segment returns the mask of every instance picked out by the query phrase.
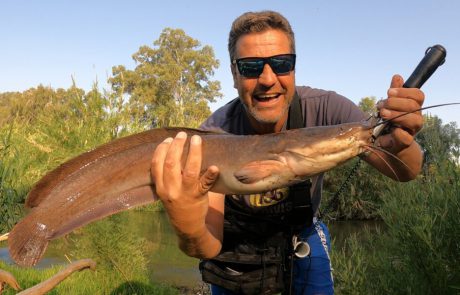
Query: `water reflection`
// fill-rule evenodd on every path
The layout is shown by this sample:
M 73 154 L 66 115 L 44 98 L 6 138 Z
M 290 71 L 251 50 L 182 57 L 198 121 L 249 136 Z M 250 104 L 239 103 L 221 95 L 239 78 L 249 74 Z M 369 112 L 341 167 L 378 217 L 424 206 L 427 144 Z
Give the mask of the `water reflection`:
M 67 260 L 65 258 L 57 249 L 54 245 L 61 242 L 56 241 L 52 241 L 50 244 L 49 250 L 45 253 L 44 258 L 39 261 L 35 267 L 40 269 L 49 267 L 50 265 L 54 265 L 66 263 Z M 7 242 L 0 242 L 0 260 L 1 260 L 9 264 L 14 264 L 14 262 L 10 256 L 8 250 L 7 246 Z
M 179 286 L 184 286 L 193 287 L 201 278 L 198 268 L 198 260 L 187 256 L 181 252 L 177 246 L 177 239 L 165 213 L 153 212 L 128 211 L 123 213 L 123 221 L 126 221 L 128 229 L 137 236 L 143 237 L 147 243 L 147 250 L 146 252 L 150 277 L 153 282 L 172 284 Z M 361 222 L 357 221 L 351 222 L 336 222 L 329 224 L 330 231 L 334 240 L 334 247 L 339 248 L 343 245 L 344 241 L 350 234 L 363 231 L 365 227 L 372 229 L 380 228 L 381 223 L 377 222 Z M 44 257 L 36 267 L 41 268 L 55 264 L 68 263 L 64 253 L 72 253 L 72 244 L 64 239 L 59 239 L 56 241 L 52 241 L 49 248 Z M 0 245 L 0 259 L 9 263 L 13 263 L 8 254 L 5 242 Z
M 149 247 L 147 252 L 149 263 L 148 268 L 151 274 L 152 281 L 173 284 L 179 286 L 188 286 L 192 288 L 201 277 L 198 268 L 198 259 L 189 257 L 179 250 L 177 243 L 177 239 L 173 230 L 165 213 L 149 212 L 130 212 L 129 219 L 133 229 L 137 234 L 143 236 L 148 242 Z

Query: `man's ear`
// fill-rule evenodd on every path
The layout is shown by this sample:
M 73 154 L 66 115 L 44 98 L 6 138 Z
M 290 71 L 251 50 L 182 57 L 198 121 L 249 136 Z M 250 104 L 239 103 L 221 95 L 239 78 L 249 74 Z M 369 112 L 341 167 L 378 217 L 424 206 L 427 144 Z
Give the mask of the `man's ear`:
M 237 69 L 235 64 L 232 64 L 230 65 L 233 79 L 234 85 L 232 86 L 236 89 L 238 88 L 237 85 Z

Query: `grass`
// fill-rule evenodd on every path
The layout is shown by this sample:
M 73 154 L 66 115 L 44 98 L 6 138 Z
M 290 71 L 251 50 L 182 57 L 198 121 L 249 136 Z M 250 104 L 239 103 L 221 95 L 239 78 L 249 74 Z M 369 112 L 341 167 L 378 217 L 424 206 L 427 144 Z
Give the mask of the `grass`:
M 97 266 L 95 271 L 87 270 L 75 273 L 60 284 L 48 294 L 120 294 L 179 294 L 179 290 L 173 287 L 164 285 L 157 285 L 150 283 L 147 277 L 137 277 L 131 280 L 127 281 L 116 271 L 112 270 L 98 270 Z M 27 289 L 47 279 L 52 276 L 65 266 L 55 266 L 45 269 L 22 268 L 5 264 L 4 262 L 0 261 L 0 268 L 9 272 L 15 276 L 22 289 Z M 10 288 L 6 288 L 5 295 L 16 294 L 16 291 Z

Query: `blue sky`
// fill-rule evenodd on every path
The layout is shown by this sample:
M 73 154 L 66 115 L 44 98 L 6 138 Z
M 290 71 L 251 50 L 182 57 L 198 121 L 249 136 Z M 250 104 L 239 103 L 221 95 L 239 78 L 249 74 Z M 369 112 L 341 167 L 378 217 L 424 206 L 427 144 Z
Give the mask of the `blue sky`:
M 227 1 L 208 0 L 186 1 L 91 1 L 87 0 L 75 1 L 46 1 L 1 0 L 0 6 L 0 92 L 21 91 L 41 84 L 57 88 L 71 86 L 73 76 L 78 86 L 88 90 L 97 79 L 101 87 L 108 87 L 105 83 L 114 65 L 136 66 L 130 57 L 143 45 L 151 45 L 165 27 L 180 28 L 203 44 L 212 46 L 221 64 L 214 78 L 221 81 L 224 98 L 210 107 L 214 110 L 236 96 L 232 83 L 226 46 L 229 28 L 233 19 L 245 11 L 269 9 L 279 11 L 289 19 L 296 34 L 298 60 L 296 72 L 298 85 L 304 85 L 336 91 L 357 102 L 364 96 L 385 97 L 392 74 L 398 73 L 407 78 L 423 56 L 426 48 L 435 44 L 442 44 L 447 50 L 447 61 L 422 88 L 427 96 L 425 105 L 460 101 L 459 87 L 460 83 L 460 0 L 399 0 L 373 1 L 365 0 L 243 1 L 239 0 Z M 456 121 L 460 127 L 460 106 L 429 110 L 447 122 Z

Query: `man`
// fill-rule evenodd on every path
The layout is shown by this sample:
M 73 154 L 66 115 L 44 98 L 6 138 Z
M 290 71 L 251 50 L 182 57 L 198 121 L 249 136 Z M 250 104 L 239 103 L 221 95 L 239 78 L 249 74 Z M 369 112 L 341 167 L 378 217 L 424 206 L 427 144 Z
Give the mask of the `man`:
M 158 194 L 162 201 L 179 238 L 179 246 L 188 255 L 203 259 L 201 266 L 204 279 L 212 284 L 213 294 L 226 294 L 243 293 L 266 294 L 283 291 L 299 294 L 333 294 L 333 283 L 329 255 L 329 238 L 326 226 L 304 211 L 302 223 L 289 222 L 289 216 L 297 214 L 291 207 L 310 208 L 316 215 L 321 198 L 322 174 L 314 177 L 304 193 L 305 206 L 298 206 L 293 188 L 284 188 L 270 194 L 254 196 L 224 196 L 209 191 L 220 173 L 217 166 L 208 167 L 205 173 L 200 176 L 201 155 L 201 140 L 199 136 L 192 136 L 186 165 L 182 169 L 180 161 L 187 134 L 180 132 L 174 139 L 169 138 L 157 147 L 152 160 L 152 174 Z M 295 47 L 294 34 L 287 20 L 275 11 L 247 12 L 234 21 L 229 38 L 229 49 L 234 86 L 238 91 L 239 97 L 215 112 L 201 127 L 207 129 L 218 129 L 237 134 L 262 134 L 279 132 L 290 127 L 290 107 L 293 100 L 300 105 L 302 125 L 293 128 L 338 124 L 361 121 L 364 115 L 352 102 L 334 92 L 295 86 Z M 384 153 L 365 155 L 364 160 L 384 174 L 401 181 L 414 179 L 421 169 L 422 153 L 413 136 L 421 129 L 423 120 L 420 111 L 394 120 L 391 132 L 378 138 L 378 145 L 397 156 L 406 166 Z M 387 98 L 378 104 L 380 116 L 385 119 L 420 108 L 425 96 L 419 89 L 402 88 L 403 79 L 396 74 L 392 79 Z M 291 238 L 307 242 L 312 252 L 304 258 L 294 258 Z

